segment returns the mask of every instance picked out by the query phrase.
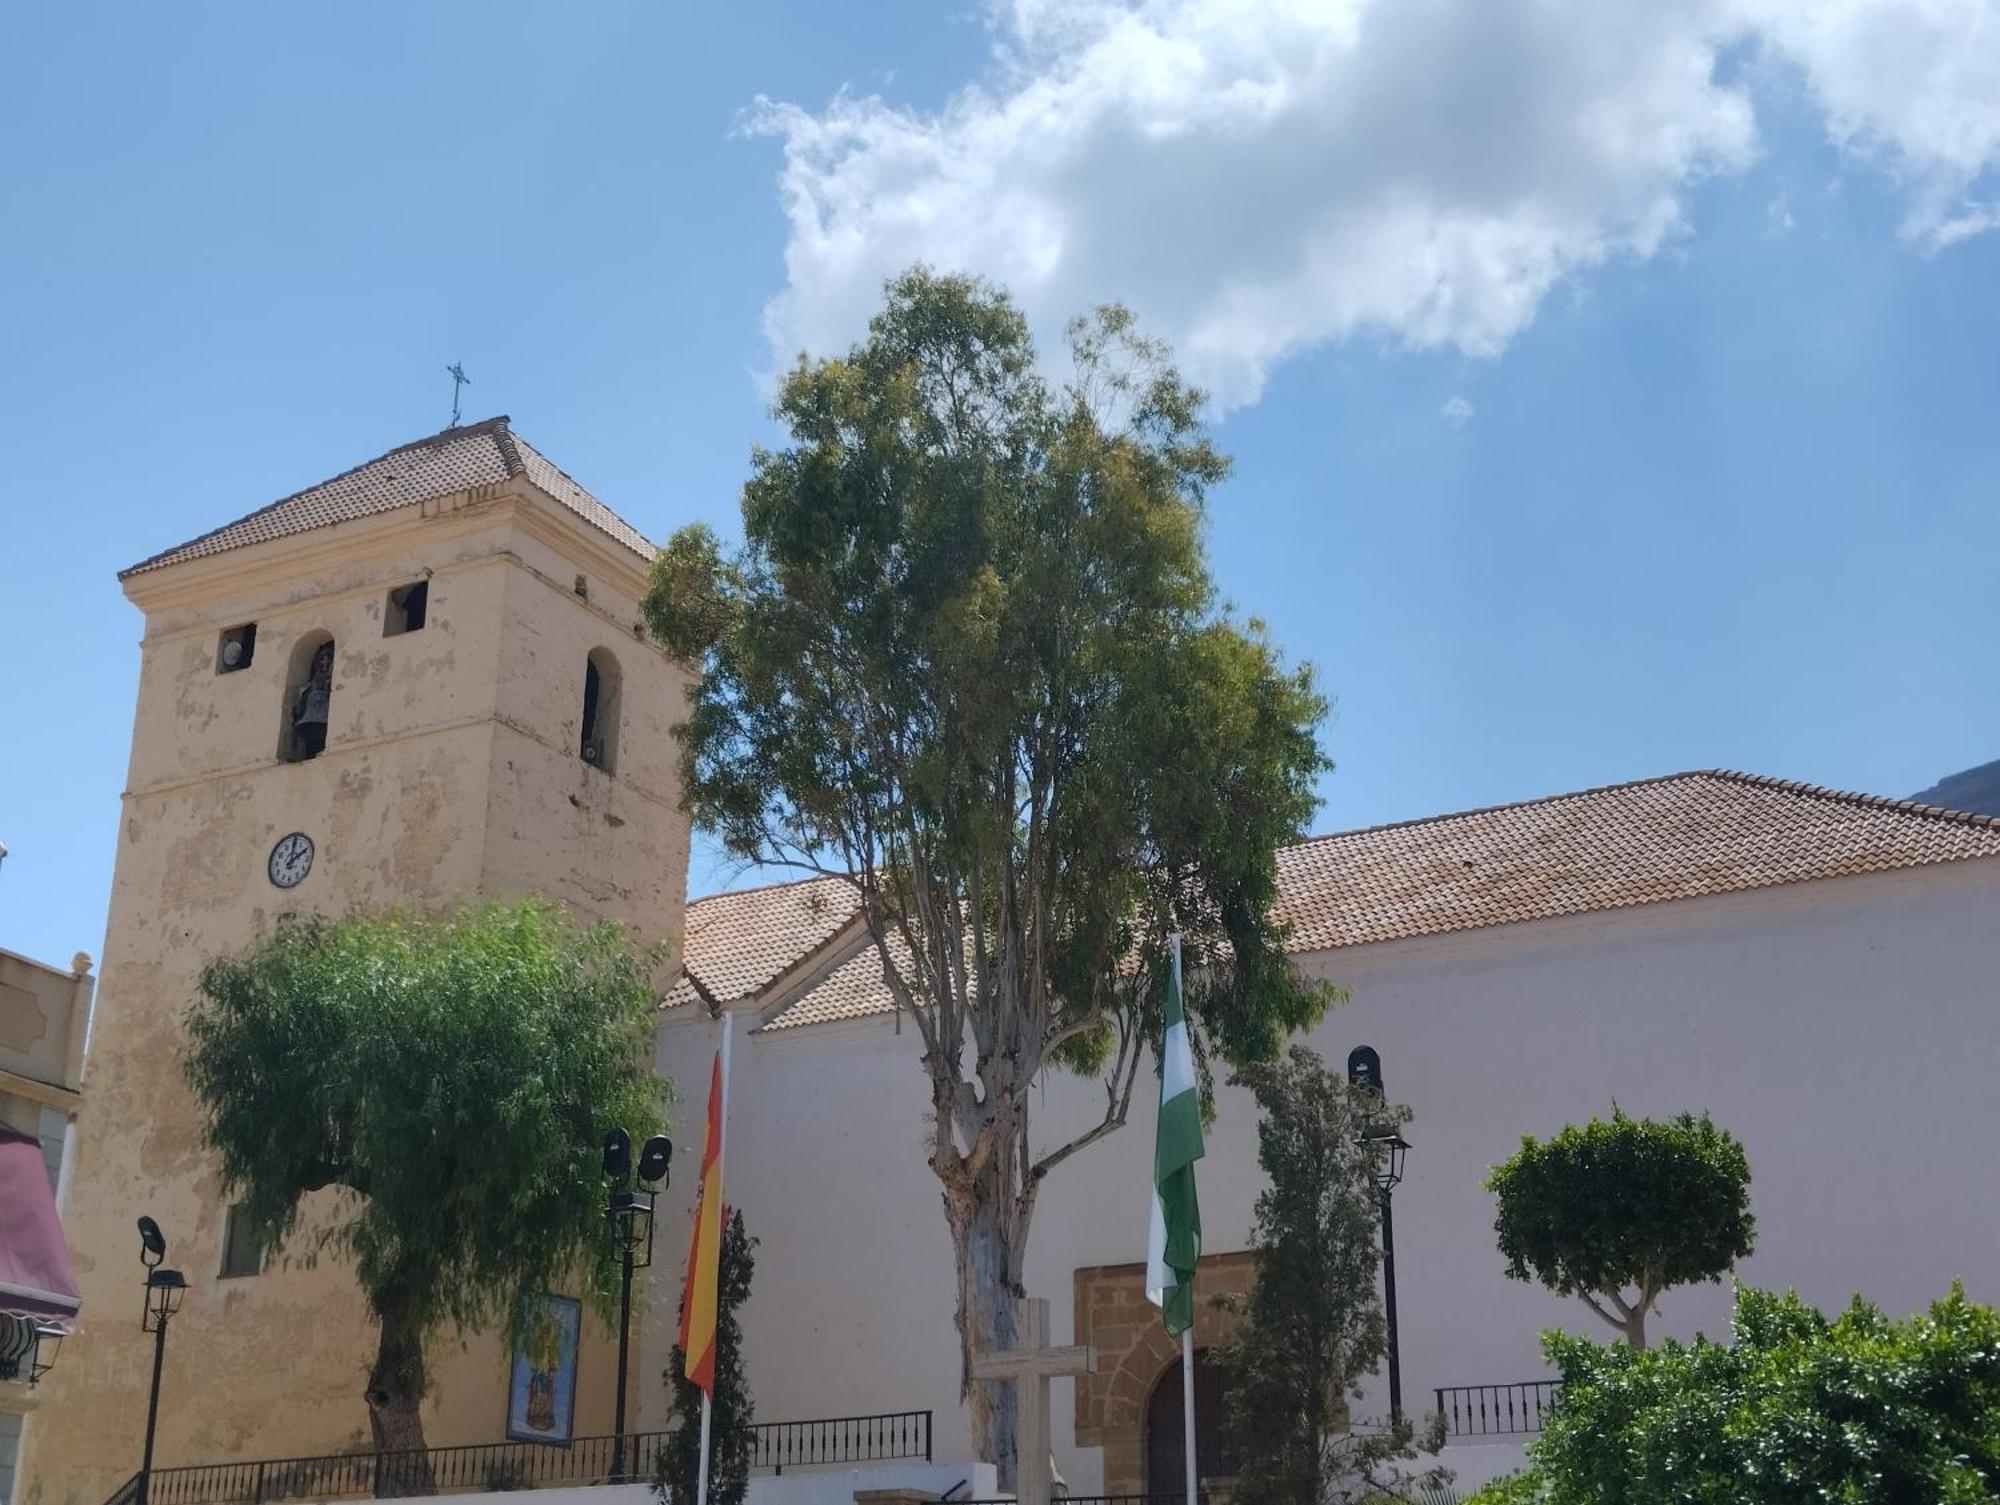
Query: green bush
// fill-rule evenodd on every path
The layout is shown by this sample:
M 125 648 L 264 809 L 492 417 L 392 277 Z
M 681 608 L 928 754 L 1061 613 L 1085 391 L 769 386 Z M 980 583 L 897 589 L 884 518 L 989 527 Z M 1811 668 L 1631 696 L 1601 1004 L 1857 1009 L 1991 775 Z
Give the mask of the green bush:
M 2000 1500 L 2000 1312 L 1967 1299 L 1956 1284 L 1929 1312 L 1894 1321 L 1861 1299 L 1831 1320 L 1793 1296 L 1739 1287 L 1731 1344 L 1670 1342 L 1646 1352 L 1550 1333 L 1544 1347 L 1564 1378 L 1560 1403 L 1531 1449 L 1528 1469 L 1475 1495 L 1474 1505 L 1966 1505 Z

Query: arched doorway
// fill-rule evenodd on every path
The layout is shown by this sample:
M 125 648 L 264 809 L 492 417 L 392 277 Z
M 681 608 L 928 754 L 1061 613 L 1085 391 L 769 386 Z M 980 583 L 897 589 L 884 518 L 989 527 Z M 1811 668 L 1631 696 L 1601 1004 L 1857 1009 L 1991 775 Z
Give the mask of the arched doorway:
M 1178 1355 L 1160 1374 L 1147 1403 L 1145 1431 L 1145 1492 L 1155 1497 L 1185 1495 L 1183 1365 Z M 1233 1478 L 1239 1471 L 1224 1442 L 1223 1415 L 1226 1394 L 1225 1373 L 1207 1349 L 1197 1349 L 1194 1358 L 1197 1466 L 1202 1479 Z

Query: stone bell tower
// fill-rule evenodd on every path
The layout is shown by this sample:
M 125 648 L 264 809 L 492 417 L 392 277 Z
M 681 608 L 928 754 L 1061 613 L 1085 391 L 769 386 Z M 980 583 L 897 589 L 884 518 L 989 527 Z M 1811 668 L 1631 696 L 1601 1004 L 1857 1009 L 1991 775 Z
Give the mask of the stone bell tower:
M 679 940 L 688 855 L 670 727 L 683 713 L 687 672 L 644 639 L 638 619 L 652 544 L 519 437 L 503 416 L 410 443 L 124 571 L 123 590 L 146 616 L 133 742 L 66 1227 L 83 1294 L 81 1323 L 42 1389 L 20 1496 L 31 1505 L 97 1505 L 138 1466 L 151 1343 L 140 1331 L 139 1214 L 157 1218 L 191 1289 L 169 1340 L 156 1466 L 338 1453 L 368 1437 L 362 1387 L 375 1339 L 351 1272 L 340 1260 L 270 1256 L 231 1213 L 199 1144 L 198 1112 L 180 1073 L 181 1018 L 206 958 L 241 946 L 285 913 L 536 893 L 560 900 L 585 917 L 622 921 L 641 941 Z M 510 1361 L 498 1336 L 438 1342 L 425 1421 L 432 1445 L 501 1441 Z M 610 1432 L 615 1346 L 586 1318 L 575 1387 L 575 1435 Z

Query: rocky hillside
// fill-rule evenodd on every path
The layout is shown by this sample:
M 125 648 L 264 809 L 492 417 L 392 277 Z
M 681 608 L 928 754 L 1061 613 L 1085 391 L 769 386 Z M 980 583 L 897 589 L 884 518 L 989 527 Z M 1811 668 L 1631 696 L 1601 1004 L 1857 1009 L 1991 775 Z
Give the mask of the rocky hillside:
M 1952 809 L 2000 816 L 2000 759 L 1944 777 L 1932 786 L 1912 796 L 1915 800 Z

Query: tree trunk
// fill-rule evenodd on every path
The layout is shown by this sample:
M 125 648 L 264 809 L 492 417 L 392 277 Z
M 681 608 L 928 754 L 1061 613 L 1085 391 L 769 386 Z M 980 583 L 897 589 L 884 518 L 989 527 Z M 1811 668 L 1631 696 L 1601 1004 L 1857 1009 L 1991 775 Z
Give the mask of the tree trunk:
M 983 1176 L 958 1195 L 949 1190 L 944 1197 L 954 1245 L 958 1283 L 958 1320 L 963 1367 L 975 1352 L 991 1353 L 1014 1349 L 1017 1341 L 1017 1311 L 1022 1292 L 1016 1271 L 1026 1228 L 1017 1224 L 1010 1158 L 996 1155 Z M 998 1465 L 1002 1488 L 1012 1489 L 1016 1475 L 1016 1387 L 1013 1381 L 972 1381 L 962 1366 L 962 1391 L 967 1403 L 975 1457 Z
M 1636 1308 L 1622 1325 L 1623 1332 L 1628 1346 L 1635 1350 L 1643 1350 L 1647 1347 L 1646 1324 L 1647 1309 L 1644 1305 Z
M 422 1339 L 408 1319 L 406 1303 L 393 1297 L 378 1304 L 378 1347 L 366 1394 L 377 1461 L 375 1498 L 394 1498 L 435 1494 L 435 1482 L 427 1453 L 420 1408 L 426 1378 Z

